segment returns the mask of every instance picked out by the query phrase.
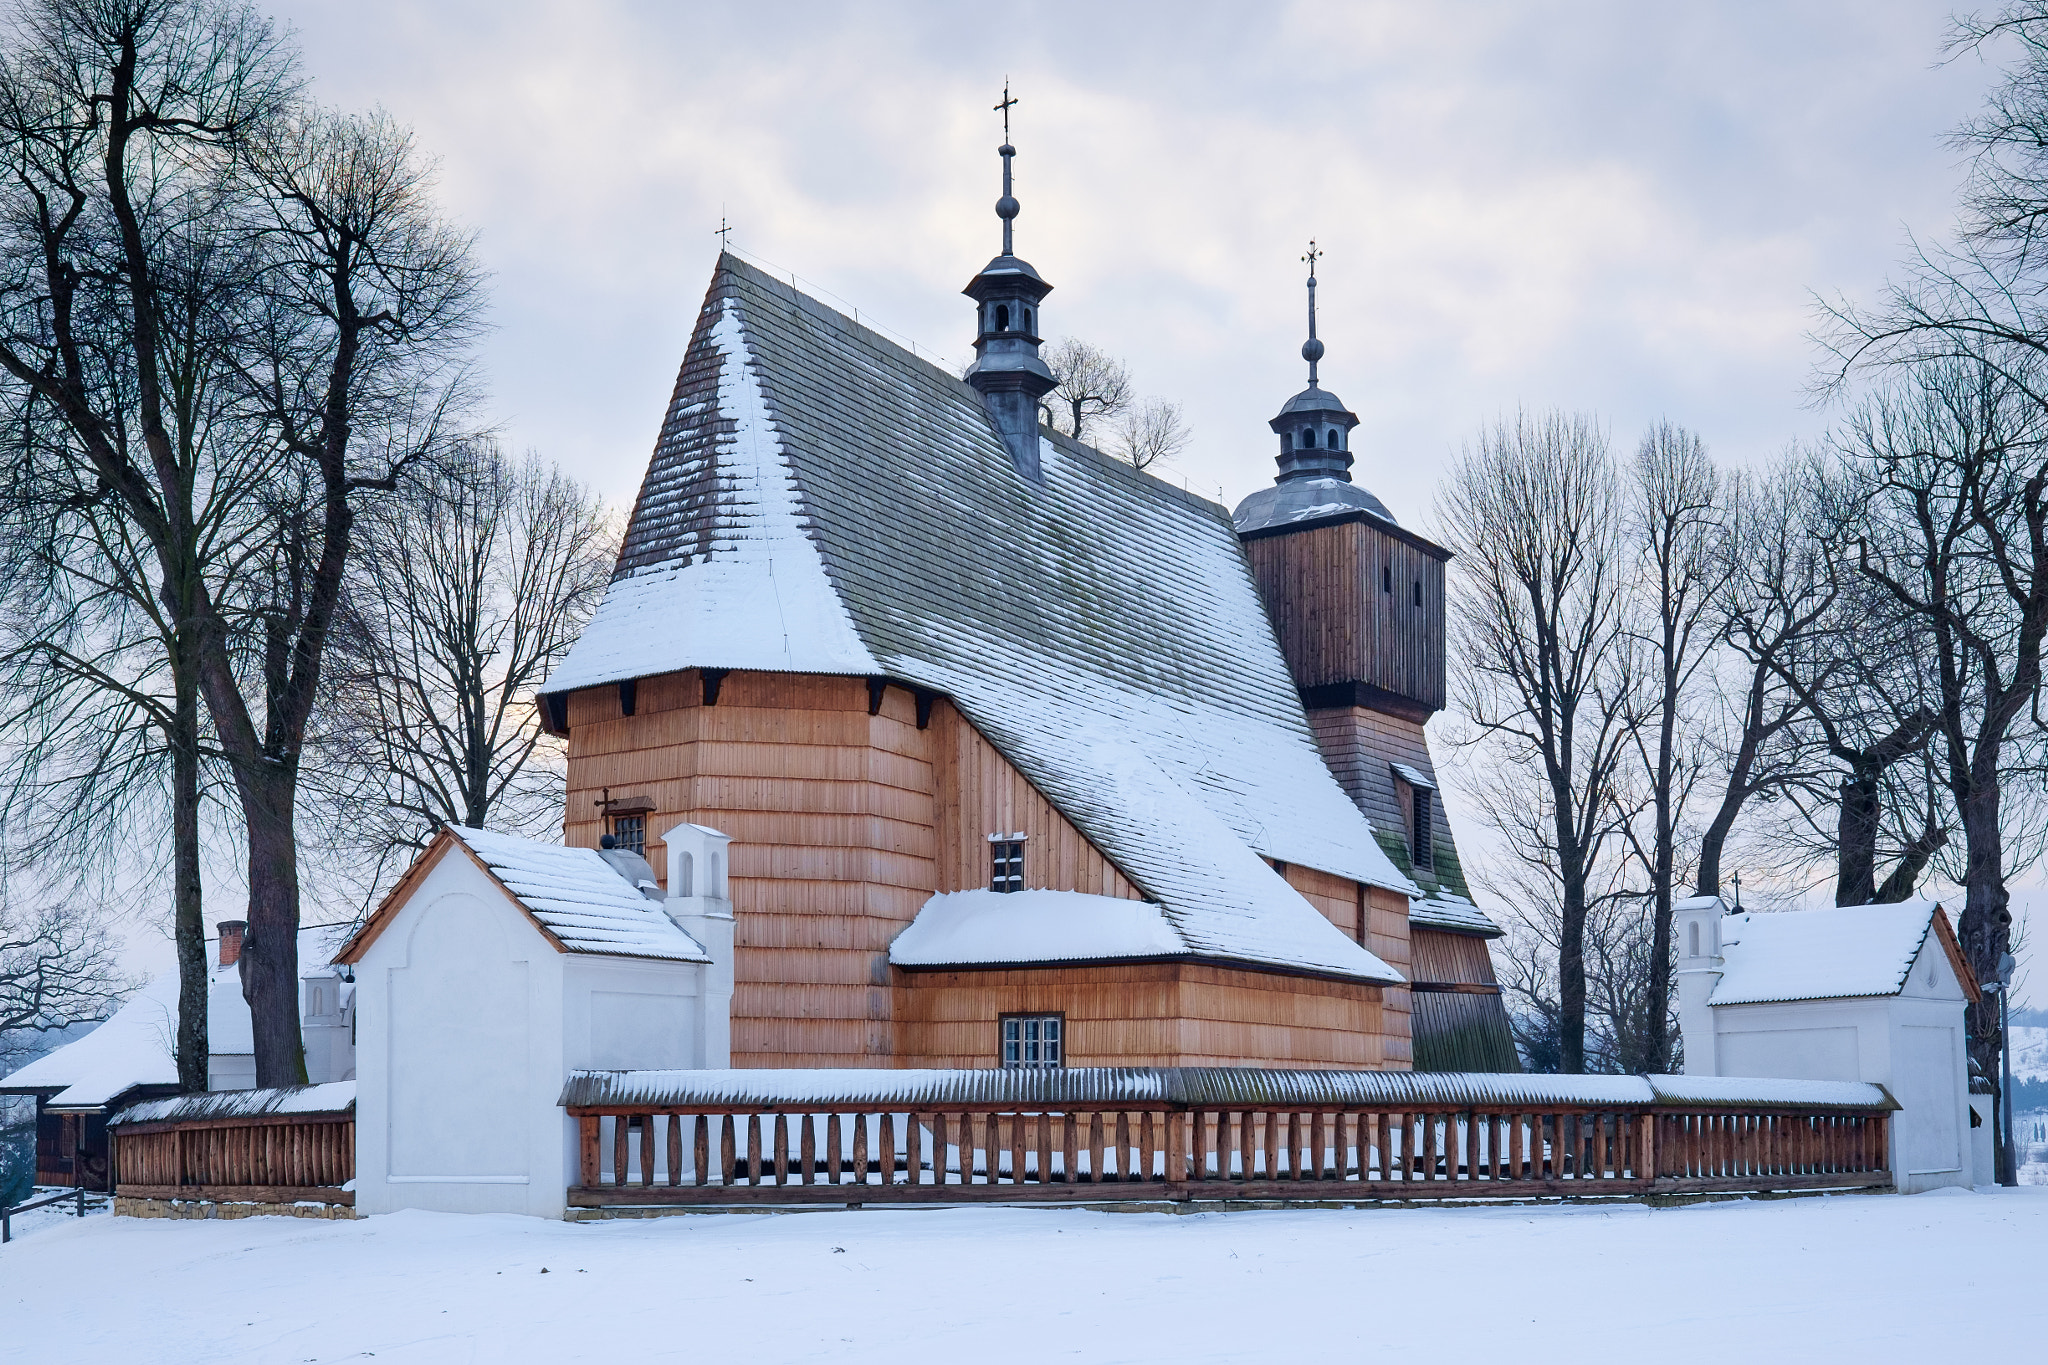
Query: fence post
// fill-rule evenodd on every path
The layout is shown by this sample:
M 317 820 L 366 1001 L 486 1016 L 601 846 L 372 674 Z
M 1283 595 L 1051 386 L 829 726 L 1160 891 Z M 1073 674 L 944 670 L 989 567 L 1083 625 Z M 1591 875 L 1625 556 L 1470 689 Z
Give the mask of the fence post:
M 1646 1111 L 1640 1117 L 1640 1139 L 1637 1152 L 1637 1160 L 1640 1167 L 1637 1174 L 1646 1189 L 1654 1188 L 1659 1172 L 1659 1155 L 1657 1143 L 1658 1121 L 1654 1112 Z

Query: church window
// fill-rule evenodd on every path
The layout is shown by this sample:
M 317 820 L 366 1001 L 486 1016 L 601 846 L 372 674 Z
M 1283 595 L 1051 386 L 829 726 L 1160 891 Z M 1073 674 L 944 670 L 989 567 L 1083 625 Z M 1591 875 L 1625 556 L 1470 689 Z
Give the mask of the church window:
M 1283 453 L 1291 451 L 1293 447 L 1293 442 L 1291 434 L 1283 432 L 1281 435 Z
M 1696 921 L 1688 925 L 1688 955 L 1695 957 L 1700 956 L 1700 926 Z
M 1387 564 L 1383 566 L 1383 592 L 1390 595 L 1392 591 L 1391 569 L 1391 565 Z
M 1001 1042 L 1001 1065 L 1003 1069 L 1058 1069 L 1064 1066 L 1064 1020 L 1061 1014 L 1017 1015 L 1000 1016 Z
M 645 813 L 614 816 L 612 823 L 616 846 L 645 857 Z
M 1417 608 L 1423 606 L 1423 596 L 1422 585 L 1418 579 L 1413 586 L 1414 604 Z
M 1433 850 L 1432 793 L 1426 789 L 1414 788 L 1412 794 L 1413 834 L 1413 861 L 1417 869 L 1432 874 L 1434 866 Z
M 996 330 L 1005 331 L 1009 329 L 1009 313 L 1006 305 L 998 305 L 996 311 Z
M 1024 837 L 1018 835 L 1009 837 L 991 836 L 989 843 L 991 854 L 990 890 L 1002 893 L 1018 892 L 1024 889 Z
M 1316 444 L 1315 434 L 1313 428 L 1306 428 L 1302 430 L 1301 443 L 1303 449 L 1313 449 Z
M 1029 308 L 1022 309 L 1023 325 L 1023 330 L 1027 332 L 1031 331 L 1032 327 L 1032 316 Z

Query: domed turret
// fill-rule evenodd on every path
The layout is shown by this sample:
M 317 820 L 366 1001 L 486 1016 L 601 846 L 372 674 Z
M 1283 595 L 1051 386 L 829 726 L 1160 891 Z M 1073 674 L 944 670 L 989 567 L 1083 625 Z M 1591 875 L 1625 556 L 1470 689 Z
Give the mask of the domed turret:
M 1039 305 L 1052 288 L 1029 263 L 1014 255 L 1013 226 L 1021 207 L 1013 193 L 1012 162 L 1017 152 L 1008 139 L 1008 108 L 1014 104 L 1006 85 L 1003 104 L 1005 141 L 998 150 L 1003 162 L 1003 193 L 994 208 L 1003 225 L 1003 253 L 990 261 L 962 291 L 977 302 L 976 358 L 963 377 L 980 393 L 1018 474 L 1035 482 L 1039 479 L 1039 400 L 1058 383 L 1040 356 Z
M 1350 433 L 1360 420 L 1335 395 L 1320 388 L 1317 367 L 1326 350 L 1316 333 L 1316 259 L 1321 255 L 1312 241 L 1308 255 L 1309 335 L 1300 352 L 1309 367 L 1308 387 L 1288 401 L 1268 424 L 1280 440 L 1276 486 L 1254 492 L 1239 505 L 1232 518 L 1239 533 L 1363 512 L 1393 524 L 1395 518 L 1378 498 L 1351 483 Z

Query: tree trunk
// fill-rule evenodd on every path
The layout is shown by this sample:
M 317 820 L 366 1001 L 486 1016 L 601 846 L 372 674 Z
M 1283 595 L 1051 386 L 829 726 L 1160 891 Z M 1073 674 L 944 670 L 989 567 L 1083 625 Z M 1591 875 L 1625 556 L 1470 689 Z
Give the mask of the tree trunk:
M 172 840 L 173 852 L 174 938 L 179 976 L 179 1005 L 175 1052 L 180 1090 L 190 1093 L 207 1090 L 210 1048 L 208 1011 L 211 976 L 207 959 L 199 823 L 200 797 L 200 725 L 198 687 L 186 658 L 172 661 L 176 676 L 172 738 L 173 778 Z
M 1586 872 L 1574 843 L 1561 844 L 1562 919 L 1559 946 L 1559 1025 L 1560 1073 L 1579 1074 L 1586 1070 L 1585 1047 L 1587 988 L 1584 943 L 1586 908 Z
M 1879 775 L 1859 761 L 1856 771 L 1841 783 L 1837 844 L 1837 906 L 1867 905 L 1876 899 L 1875 874 L 1875 849 L 1879 820 Z
M 287 770 L 245 774 L 240 783 L 247 834 L 249 898 L 243 985 L 251 1010 L 258 1087 L 302 1085 L 306 1080 L 298 1004 L 299 993 L 297 939 L 300 917 L 294 821 L 295 780 Z
M 1987 751 L 1996 753 L 2002 746 L 1979 744 L 1979 762 L 1972 765 L 1972 778 L 1982 777 L 1960 807 L 1966 842 L 1965 907 L 1956 928 L 1967 965 L 1980 983 L 1995 979 L 2002 956 L 2009 950 L 2012 919 L 2003 875 L 1999 785 L 1995 773 L 1979 774 L 1977 768 L 1992 766 L 1981 761 Z M 1985 994 L 1979 1004 L 1967 1007 L 1968 1050 L 1996 1095 L 2001 1085 L 2000 1055 L 2003 1042 L 1996 995 Z M 2012 1153 L 2000 1150 L 1998 1158 L 1999 1178 L 2002 1184 L 2010 1175 Z

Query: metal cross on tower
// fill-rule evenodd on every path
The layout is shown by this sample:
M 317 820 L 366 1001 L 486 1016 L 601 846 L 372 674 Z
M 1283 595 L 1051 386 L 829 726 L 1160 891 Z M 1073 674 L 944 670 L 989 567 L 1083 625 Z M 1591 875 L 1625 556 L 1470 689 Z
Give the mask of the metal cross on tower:
M 725 216 L 721 214 L 721 222 L 719 228 L 715 230 L 715 235 L 721 236 L 721 250 L 729 250 L 729 236 L 731 228 Z
M 1010 139 L 1009 109 L 1020 102 L 1011 96 L 1006 76 L 1003 94 L 1003 101 L 993 108 L 1002 114 L 1004 125 L 1004 141 L 1007 145 Z

